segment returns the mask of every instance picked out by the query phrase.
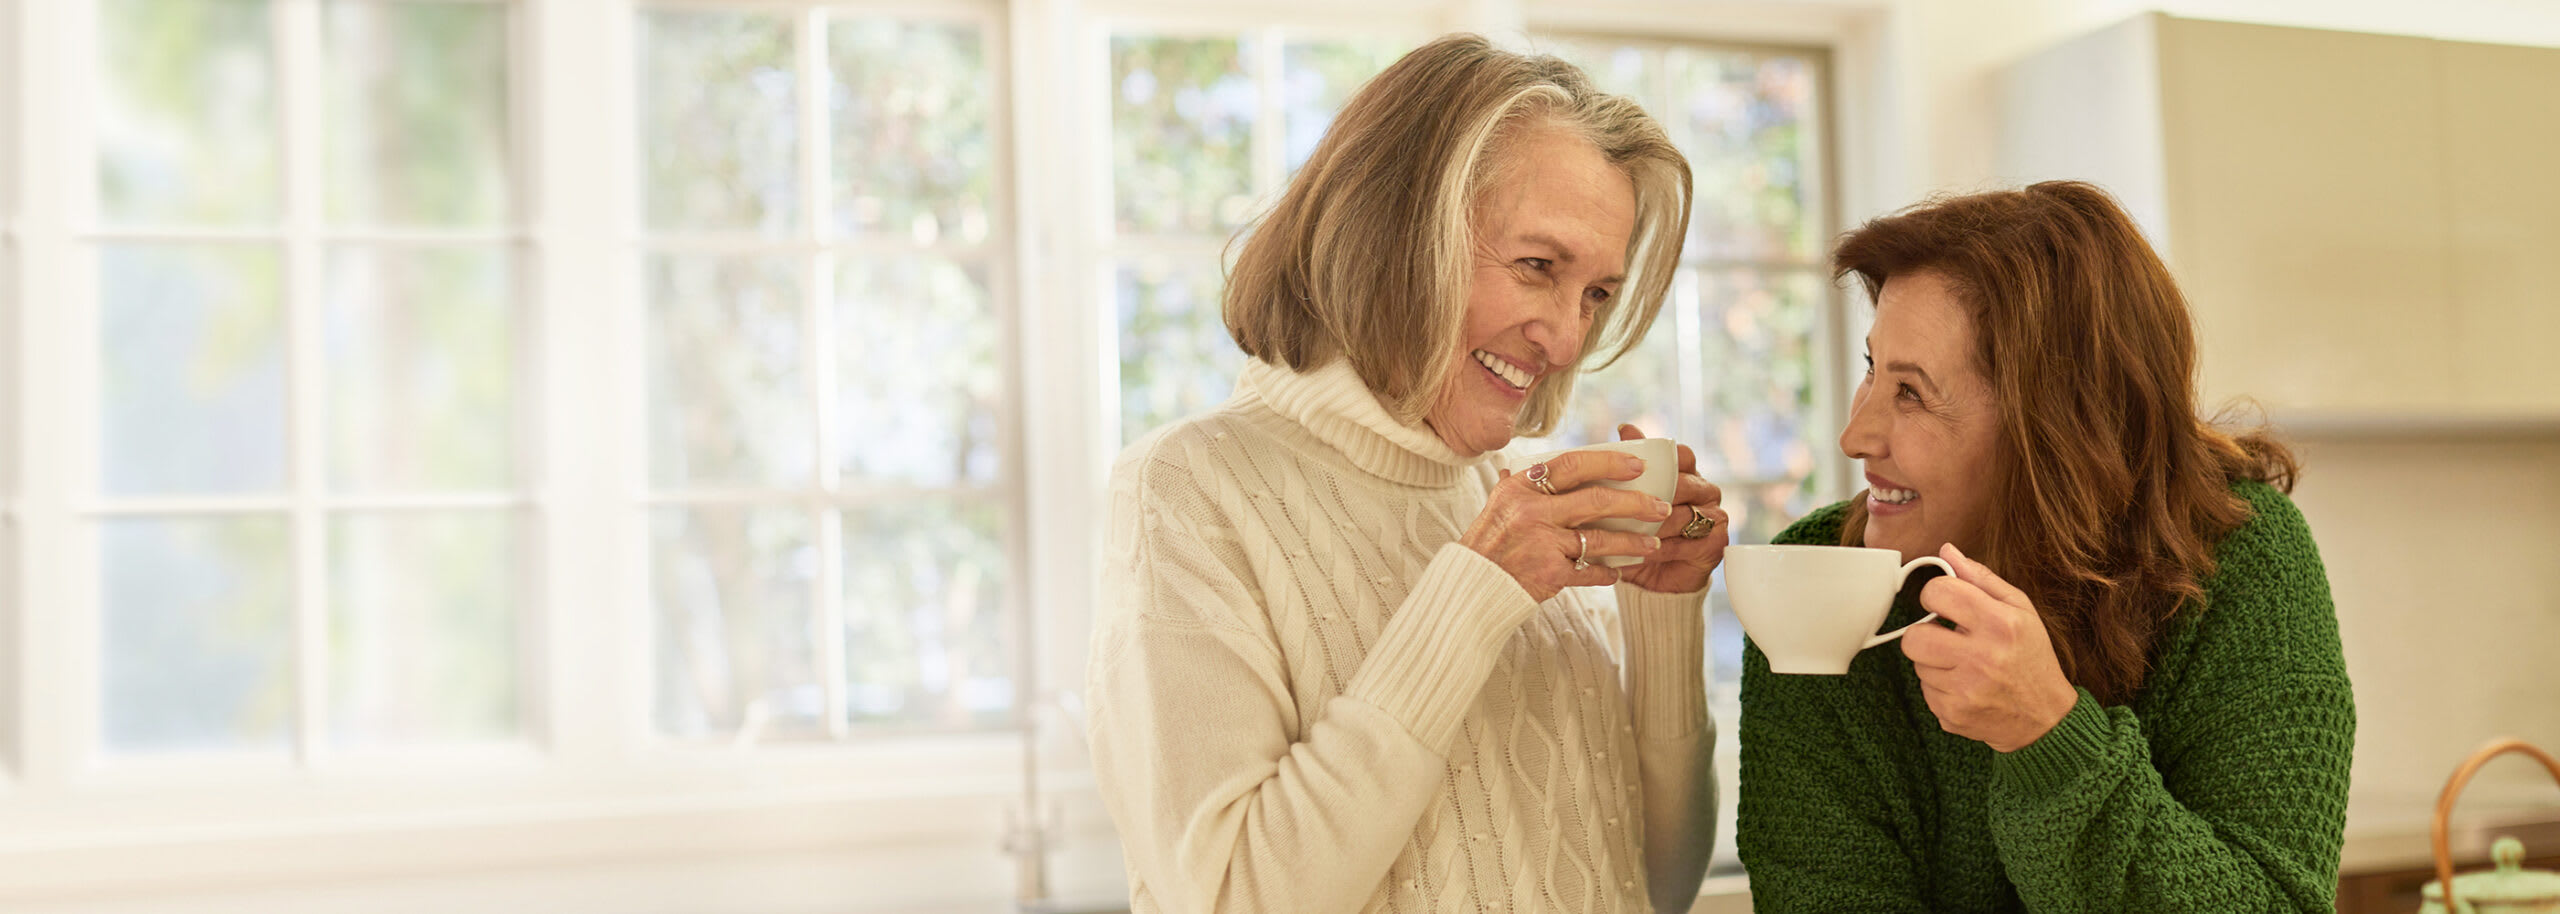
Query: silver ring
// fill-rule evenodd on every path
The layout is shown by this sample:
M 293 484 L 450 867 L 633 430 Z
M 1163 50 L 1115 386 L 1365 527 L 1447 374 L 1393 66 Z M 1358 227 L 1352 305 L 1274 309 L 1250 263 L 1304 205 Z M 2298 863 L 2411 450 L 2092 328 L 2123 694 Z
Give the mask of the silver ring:
M 1587 535 L 1584 531 L 1576 530 L 1577 540 L 1580 548 L 1573 562 L 1573 570 L 1578 571 L 1586 571 L 1590 566 L 1587 557 L 1588 548 Z
M 1547 464 L 1543 462 L 1538 462 L 1530 465 L 1523 473 L 1524 478 L 1543 493 L 1551 496 L 1557 493 L 1549 481 L 1549 470 Z

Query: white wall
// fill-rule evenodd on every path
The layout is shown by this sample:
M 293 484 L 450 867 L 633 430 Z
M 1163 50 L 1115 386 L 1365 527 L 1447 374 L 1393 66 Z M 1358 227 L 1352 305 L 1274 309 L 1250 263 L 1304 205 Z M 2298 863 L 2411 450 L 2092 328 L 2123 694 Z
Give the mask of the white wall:
M 2431 805 L 2444 780 L 2470 751 L 2492 736 L 2513 735 L 2560 753 L 2560 588 L 2560 433 L 2533 435 L 2459 435 L 2395 438 L 2305 435 L 2294 440 L 2306 470 L 2295 496 L 2318 540 L 2338 607 L 2349 673 L 2355 683 L 2360 721 L 2353 775 L 2355 795 L 2368 819 L 2407 817 Z M 2482 770 L 2461 809 L 2488 816 L 2507 803 L 2560 806 L 2560 790 L 2540 768 L 2512 758 Z

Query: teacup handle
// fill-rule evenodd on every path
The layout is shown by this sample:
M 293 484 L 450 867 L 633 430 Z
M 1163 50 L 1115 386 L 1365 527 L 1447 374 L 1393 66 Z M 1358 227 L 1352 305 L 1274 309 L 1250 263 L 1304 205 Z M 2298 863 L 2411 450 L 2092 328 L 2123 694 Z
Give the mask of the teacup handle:
M 1951 576 L 1955 575 L 1952 566 L 1941 558 L 1934 556 L 1923 556 L 1901 566 L 1894 589 L 1898 593 L 1912 571 L 1923 565 L 1935 565 Z M 1937 614 L 1933 612 L 1910 624 L 1892 631 L 1873 636 L 1861 645 L 1860 650 L 1871 648 L 1899 638 L 1915 627 L 1939 618 Z

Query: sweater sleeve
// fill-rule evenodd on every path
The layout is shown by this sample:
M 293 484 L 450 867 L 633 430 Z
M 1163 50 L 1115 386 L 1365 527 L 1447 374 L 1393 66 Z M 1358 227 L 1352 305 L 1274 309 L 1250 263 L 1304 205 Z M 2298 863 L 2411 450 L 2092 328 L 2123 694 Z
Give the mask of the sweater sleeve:
M 2355 714 L 2324 571 L 2299 512 L 2271 489 L 2254 487 L 2258 516 L 2226 539 L 2203 611 L 2171 644 L 2147 689 L 2165 691 L 2142 702 L 2156 717 L 2146 723 L 2130 708 L 2101 707 L 2086 691 L 2065 719 L 2038 741 L 1993 761 L 1989 822 L 2004 865 L 2030 910 L 2040 912 L 2332 911 L 2341 846 Z
M 1920 756 L 1918 749 L 1877 743 L 1904 738 L 1906 728 L 1891 720 L 1851 720 L 1852 715 L 1892 715 L 1901 704 L 1891 688 L 1876 685 L 1876 652 L 1861 655 L 1847 676 L 1773 674 L 1764 655 L 1746 639 L 1742 680 L 1741 764 L 1736 845 L 1749 874 L 1754 910 L 1762 912 L 1927 912 L 1921 861 L 1912 849 L 1924 838 L 1904 833 L 1903 823 L 1913 822 L 1908 796 L 1897 789 L 1906 779 L 1905 763 Z M 1836 505 L 1803 518 L 1774 540 L 1779 543 L 1837 544 L 1842 506 Z M 1870 741 L 1845 738 L 1850 733 L 1876 734 Z
M 1661 914 L 1685 913 L 1695 901 L 1713 850 L 1717 787 L 1713 764 L 1716 733 L 1705 704 L 1705 592 L 1665 595 L 1622 583 L 1615 590 L 1626 645 L 1625 672 L 1636 739 L 1644 838 L 1643 847 L 1652 905 Z
M 1115 480 L 1105 604 L 1089 668 L 1090 730 L 1099 791 L 1122 834 L 1134 878 L 1168 910 L 1239 912 L 1351 912 L 1372 898 L 1444 778 L 1443 756 L 1508 637 L 1537 606 L 1500 567 L 1457 545 L 1435 555 L 1342 694 L 1310 726 L 1303 723 L 1263 598 L 1236 529 L 1199 510 L 1198 480 L 1125 464 Z

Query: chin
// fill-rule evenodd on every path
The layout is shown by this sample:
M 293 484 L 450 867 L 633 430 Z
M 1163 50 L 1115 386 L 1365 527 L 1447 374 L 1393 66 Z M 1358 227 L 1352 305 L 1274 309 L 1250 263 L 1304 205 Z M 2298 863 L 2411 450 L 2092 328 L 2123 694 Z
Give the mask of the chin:
M 1489 433 L 1461 438 L 1462 445 L 1452 449 L 1460 452 L 1462 456 L 1472 457 L 1500 450 L 1510 444 L 1514 437 L 1506 433 L 1500 434 Z
M 1488 417 L 1480 421 L 1459 425 L 1460 434 L 1454 436 L 1457 442 L 1453 449 L 1479 454 L 1495 451 L 1507 446 L 1516 437 L 1517 425 L 1508 416 Z
M 1889 549 L 1901 554 L 1905 561 L 1926 553 L 1916 552 L 1900 537 L 1888 534 L 1880 535 L 1875 529 L 1871 518 L 1862 544 L 1868 548 Z

